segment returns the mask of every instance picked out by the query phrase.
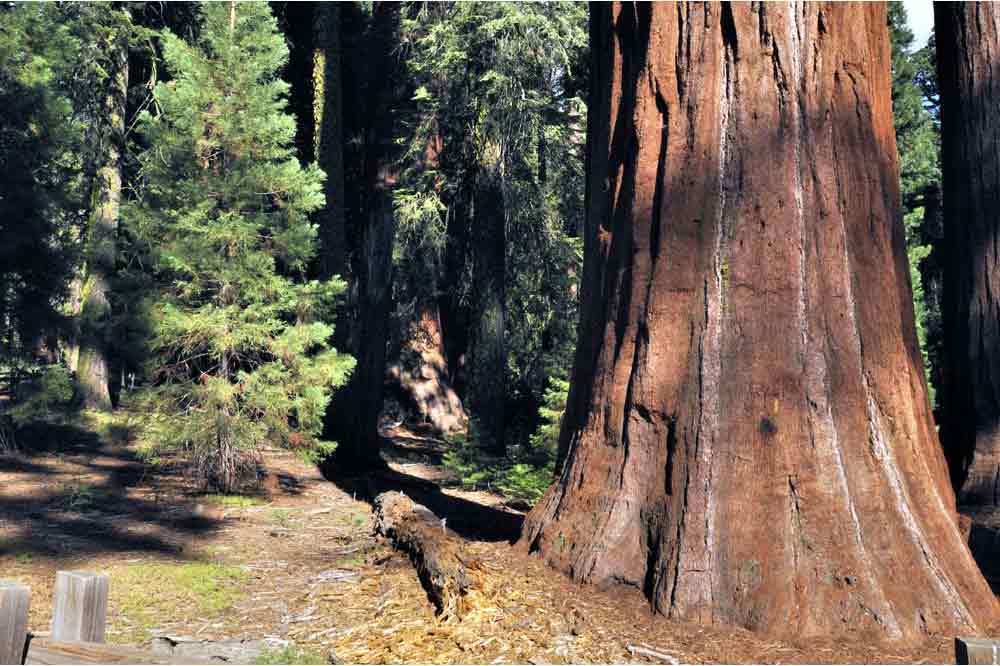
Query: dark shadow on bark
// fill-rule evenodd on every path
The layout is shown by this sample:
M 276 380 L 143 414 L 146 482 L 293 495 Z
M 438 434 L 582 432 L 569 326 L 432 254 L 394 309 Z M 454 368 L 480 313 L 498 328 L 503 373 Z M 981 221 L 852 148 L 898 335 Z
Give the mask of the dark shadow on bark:
M 979 506 L 1000 505 L 1000 307 L 996 298 L 1000 285 L 1000 223 L 996 220 L 1000 205 L 1000 156 L 995 149 L 1000 133 L 995 114 L 1000 93 L 1000 61 L 996 51 L 1000 38 L 996 30 L 997 8 L 989 3 L 935 3 L 938 82 L 941 103 L 943 202 L 943 279 L 941 305 L 944 340 L 939 395 L 941 436 L 954 485 L 961 502 Z

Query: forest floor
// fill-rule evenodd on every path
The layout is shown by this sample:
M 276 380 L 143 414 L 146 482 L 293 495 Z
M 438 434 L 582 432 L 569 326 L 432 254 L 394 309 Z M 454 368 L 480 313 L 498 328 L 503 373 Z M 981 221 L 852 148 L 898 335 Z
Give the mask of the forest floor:
M 143 461 L 128 428 L 90 416 L 50 430 L 44 442 L 24 452 L 0 456 L 0 578 L 18 580 L 31 586 L 30 631 L 46 633 L 50 622 L 52 585 L 56 569 L 99 570 L 110 574 L 108 641 L 147 644 L 156 636 L 193 637 L 204 640 L 276 638 L 292 642 L 306 658 L 352 663 L 664 663 L 629 651 L 629 646 L 650 647 L 687 663 L 953 663 L 952 637 L 941 637 L 917 646 L 881 646 L 867 639 L 787 643 L 770 640 L 740 629 L 711 629 L 668 620 L 652 614 L 644 597 L 635 589 L 599 589 L 574 583 L 512 545 L 523 518 L 497 495 L 445 487 L 446 474 L 440 465 L 443 443 L 394 430 L 385 454 L 393 471 L 379 478 L 379 486 L 400 489 L 448 520 L 488 571 L 485 591 L 461 620 L 438 620 L 409 560 L 372 535 L 371 512 L 365 480 L 326 481 L 317 470 L 286 451 L 268 450 L 263 453 L 271 492 L 240 496 L 203 495 L 175 460 Z

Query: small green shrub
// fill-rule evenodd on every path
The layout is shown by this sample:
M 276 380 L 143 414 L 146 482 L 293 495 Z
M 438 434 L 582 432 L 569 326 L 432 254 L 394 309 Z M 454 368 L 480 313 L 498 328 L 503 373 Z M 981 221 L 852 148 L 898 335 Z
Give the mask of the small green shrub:
M 78 512 L 86 511 L 97 505 L 103 493 L 100 488 L 92 484 L 77 481 L 60 483 L 59 494 L 59 505 L 66 510 Z
M 333 454 L 337 447 L 337 443 L 332 441 L 316 440 L 311 446 L 302 448 L 296 448 L 295 452 L 298 457 L 306 463 L 312 465 L 318 465 L 324 459 Z
M 516 453 L 510 458 L 501 460 L 485 455 L 479 445 L 474 421 L 470 426 L 470 435 L 466 438 L 448 438 L 450 448 L 443 457 L 443 466 L 450 471 L 463 487 L 472 489 L 485 488 L 496 490 L 509 499 L 533 505 L 539 500 L 551 483 L 554 475 L 560 428 L 569 390 L 569 381 L 559 378 L 551 378 L 539 411 L 541 423 L 529 439 L 529 445 L 526 451 Z
M 19 383 L 12 405 L 3 410 L 3 416 L 15 429 L 34 421 L 44 419 L 56 411 L 64 410 L 72 405 L 75 397 L 75 383 L 71 373 L 64 365 L 50 365 L 42 367 L 33 373 L 31 377 Z
M 478 442 L 478 432 L 473 421 L 470 425 L 468 437 L 452 437 L 447 440 L 451 448 L 443 455 L 442 466 L 457 479 L 460 485 L 467 489 L 490 488 L 503 468 L 496 459 L 484 453 Z
M 554 459 L 541 467 L 536 467 L 529 464 L 519 463 L 505 470 L 497 480 L 496 485 L 503 495 L 509 499 L 522 501 L 533 506 L 542 496 L 551 484 L 554 474 Z
M 558 443 L 562 418 L 566 408 L 569 389 L 569 380 L 554 377 L 549 379 L 549 385 L 544 395 L 543 403 L 539 409 L 539 415 L 542 421 L 535 433 L 531 435 L 530 441 L 531 450 L 538 452 L 545 452 L 554 458 L 558 448 Z
M 278 526 L 286 529 L 292 525 L 293 521 L 291 511 L 287 509 L 274 508 L 270 513 L 272 521 Z
M 204 496 L 205 501 L 221 505 L 230 508 L 245 509 L 263 504 L 264 500 L 251 496 L 235 494 L 209 494 Z

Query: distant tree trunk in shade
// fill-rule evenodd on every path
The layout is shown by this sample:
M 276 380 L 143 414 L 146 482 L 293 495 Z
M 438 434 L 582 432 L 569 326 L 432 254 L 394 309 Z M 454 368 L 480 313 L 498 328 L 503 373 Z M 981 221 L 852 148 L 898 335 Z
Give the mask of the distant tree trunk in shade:
M 463 197 L 449 202 L 450 211 L 446 223 L 446 243 L 444 269 L 438 299 L 443 341 L 449 375 L 448 380 L 462 399 L 468 401 L 468 371 L 469 331 L 471 327 L 472 313 L 463 298 L 461 286 L 466 277 L 471 251 L 468 217 L 470 207 Z
M 414 318 L 399 330 L 391 347 L 396 353 L 387 369 L 387 376 L 396 386 L 407 406 L 421 422 L 443 435 L 460 433 L 467 429 L 468 417 L 461 401 L 450 382 L 439 307 L 436 299 L 418 297 L 415 305 Z
M 392 288 L 392 256 L 395 233 L 393 195 L 399 159 L 395 118 L 401 105 L 409 98 L 403 79 L 404 68 L 399 53 L 400 5 L 379 1 L 373 5 L 370 18 L 366 18 L 355 3 L 345 3 L 339 13 L 349 14 L 350 24 L 351 43 L 350 66 L 345 63 L 341 71 L 345 95 L 350 95 L 353 108 L 349 119 L 345 117 L 344 141 L 350 146 L 354 168 L 345 175 L 345 189 L 355 193 L 348 199 L 346 250 L 351 263 L 348 302 L 350 337 L 347 350 L 358 359 L 349 384 L 335 396 L 327 413 L 324 435 L 339 442 L 335 454 L 322 465 L 326 473 L 347 469 L 362 471 L 385 465 L 380 456 L 379 416 L 382 408 Z
M 473 273 L 473 296 L 475 300 L 469 397 L 472 412 L 479 417 L 481 446 L 494 454 L 503 455 L 505 451 L 506 349 L 504 335 L 506 310 L 504 289 L 506 277 L 505 267 L 506 245 L 504 202 L 499 183 L 490 175 L 484 174 L 480 179 L 476 192 L 472 225 Z
M 426 275 L 426 280 L 411 280 L 397 284 L 397 294 L 412 304 L 411 319 L 394 327 L 390 348 L 392 352 L 387 371 L 387 376 L 404 405 L 421 424 L 428 425 L 442 435 L 458 434 L 467 431 L 468 416 L 453 384 L 445 343 L 443 320 L 439 293 L 455 294 L 456 290 L 452 281 L 442 290 L 442 282 L 448 280 L 444 270 L 436 270 Z M 440 159 L 443 143 L 440 136 L 434 136 L 429 141 L 417 164 L 409 168 L 436 170 L 440 168 Z
M 559 480 L 526 519 L 523 542 L 579 581 L 629 583 L 646 591 L 656 611 L 700 623 L 735 624 L 773 634 L 802 636 L 868 632 L 893 639 L 986 629 L 997 617 L 997 603 L 959 535 L 954 497 L 932 420 L 916 337 L 903 232 L 890 95 L 889 48 L 884 4 L 613 3 L 592 5 L 588 207 L 579 345 L 562 435 L 566 458 Z
M 320 273 L 325 279 L 337 275 L 346 278 L 347 259 L 345 217 L 345 197 L 343 105 L 344 91 L 343 85 L 340 4 L 331 2 L 317 2 L 315 6 L 313 72 L 313 102 L 315 158 L 327 177 L 325 184 L 326 205 L 320 216 L 321 260 Z
M 941 395 L 941 435 L 961 503 L 1000 505 L 1000 298 L 1000 249 L 996 243 L 1000 228 L 1000 59 L 1000 5 L 993 3 L 935 3 L 935 24 L 941 113 L 944 222 L 944 281 L 942 297 L 945 343 L 945 382 Z
M 97 110 L 98 114 L 92 134 L 94 169 L 86 243 L 86 267 L 78 292 L 79 304 L 76 371 L 83 402 L 86 407 L 103 410 L 111 410 L 109 332 L 111 312 L 109 297 L 116 259 L 116 241 L 122 185 L 121 161 L 124 143 L 126 100 L 128 76 L 128 43 L 123 29 L 118 29 L 110 41 L 108 55 L 111 64 Z

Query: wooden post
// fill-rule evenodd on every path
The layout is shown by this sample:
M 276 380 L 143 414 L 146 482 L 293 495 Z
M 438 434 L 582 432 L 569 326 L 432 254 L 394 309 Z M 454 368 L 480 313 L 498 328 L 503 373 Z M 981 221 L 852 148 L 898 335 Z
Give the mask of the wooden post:
M 956 637 L 955 642 L 957 664 L 1000 664 L 1000 640 L 984 638 Z
M 78 641 L 104 643 L 108 589 L 108 579 L 106 575 L 77 571 L 58 571 L 54 591 L 52 629 L 51 636 L 54 641 Z
M 28 610 L 29 604 L 29 588 L 21 584 L 10 582 L 0 581 L 0 664 L 21 664 L 23 660 L 24 649 L 27 633 Z

